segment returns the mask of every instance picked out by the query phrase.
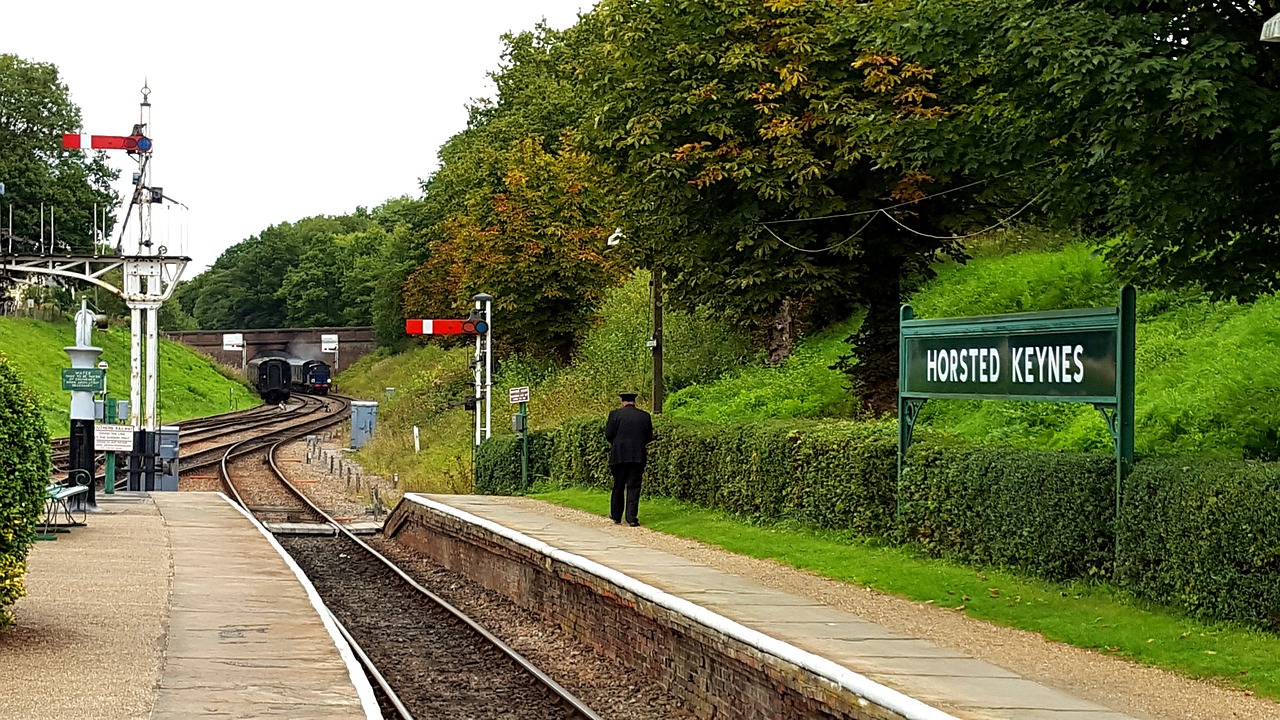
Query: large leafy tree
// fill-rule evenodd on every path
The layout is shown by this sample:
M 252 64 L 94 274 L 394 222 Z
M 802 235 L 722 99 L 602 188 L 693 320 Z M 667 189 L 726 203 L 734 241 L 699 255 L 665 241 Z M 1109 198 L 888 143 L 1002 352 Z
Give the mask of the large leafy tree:
M 694 0 L 677 4 L 658 0 L 606 0 L 595 10 L 604 37 L 586 71 L 595 108 L 586 125 L 595 150 L 618 174 L 625 189 L 626 226 L 644 263 L 666 269 L 676 302 L 730 313 L 768 334 L 770 357 L 777 361 L 789 352 L 797 320 L 824 322 L 862 305 L 868 312 L 850 364 L 865 403 L 874 411 L 892 408 L 897 374 L 896 335 L 898 305 L 910 285 L 926 277 L 937 258 L 963 254 L 946 230 L 965 227 L 1001 206 L 994 187 L 970 189 L 962 166 L 936 170 L 928 158 L 910 163 L 896 163 L 898 137 L 883 130 L 892 125 L 907 135 L 946 125 L 948 111 L 931 88 L 933 70 L 890 53 L 869 53 L 856 20 L 868 12 L 863 4 L 841 0 Z
M 1108 254 L 1122 275 L 1142 283 L 1199 283 L 1224 296 L 1248 297 L 1280 288 L 1280 210 L 1280 46 L 1258 42 L 1261 25 L 1280 8 L 1271 0 L 1226 0 L 1206 4 L 1187 0 L 1076 0 L 1048 6 L 1029 0 L 978 3 L 967 0 L 879 0 L 860 24 L 876 46 L 939 69 L 940 92 L 956 105 L 945 134 L 921 134 L 899 146 L 908 162 L 938 160 L 987 178 L 1020 165 L 1028 185 L 1043 188 L 1046 208 L 1059 218 L 1114 236 Z
M 119 174 L 107 165 L 104 154 L 61 149 L 61 137 L 64 132 L 78 132 L 81 128 L 80 109 L 71 101 L 67 86 L 62 82 L 55 65 L 28 61 L 13 55 L 0 54 L 0 182 L 5 184 L 5 193 L 0 199 L 3 231 L 8 232 L 11 207 L 15 251 L 34 252 L 41 234 L 41 205 L 46 207 L 44 239 L 48 244 L 51 239 L 49 216 L 51 212 L 59 251 L 92 249 L 93 208 L 114 208 L 116 202 L 109 185 Z M 108 228 L 115 222 L 109 212 Z
M 586 100 L 577 82 L 583 50 L 592 43 L 592 24 L 584 23 L 562 32 L 542 27 L 533 32 L 507 36 L 502 69 L 492 76 L 499 91 L 494 99 L 480 101 L 472 107 L 468 128 L 449 140 L 440 152 L 442 167 L 424 186 L 424 203 L 436 220 L 426 233 L 427 242 L 404 286 L 404 312 L 415 316 L 442 317 L 465 312 L 474 293 L 494 294 L 496 311 L 502 318 L 502 348 L 518 346 L 528 354 L 567 358 L 606 286 L 618 278 L 618 265 L 604 255 L 606 237 L 612 230 L 610 185 L 591 157 L 576 148 L 568 131 L 582 121 Z

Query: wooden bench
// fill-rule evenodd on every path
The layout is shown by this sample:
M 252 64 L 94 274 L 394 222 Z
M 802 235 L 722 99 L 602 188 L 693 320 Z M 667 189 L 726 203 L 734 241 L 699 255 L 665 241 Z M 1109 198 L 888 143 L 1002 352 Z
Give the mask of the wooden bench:
M 45 507 L 45 516 L 41 527 L 42 531 L 36 538 L 43 540 L 51 540 L 57 537 L 50 532 L 57 532 L 57 528 L 66 528 L 85 525 L 87 521 L 87 503 L 74 508 L 70 499 L 89 492 L 88 484 L 72 483 L 69 477 L 67 483 L 50 483 L 46 486 Z M 89 476 L 82 470 L 72 472 L 73 477 Z M 93 482 L 91 476 L 88 481 Z

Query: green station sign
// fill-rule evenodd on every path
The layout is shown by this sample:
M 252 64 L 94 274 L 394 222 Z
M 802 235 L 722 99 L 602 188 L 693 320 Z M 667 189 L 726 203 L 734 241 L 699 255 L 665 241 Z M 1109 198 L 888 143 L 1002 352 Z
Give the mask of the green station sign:
M 62 389 L 68 391 L 102 392 L 105 385 L 105 372 L 98 368 L 62 368 L 61 373 Z
M 1135 332 L 1136 328 L 1135 295 L 1132 286 L 1123 287 L 1116 307 L 961 318 L 917 319 L 910 305 L 902 306 L 899 351 L 899 477 L 921 408 L 929 399 L 974 399 L 1092 403 L 1101 413 L 1113 438 L 1117 462 L 1117 509 L 1120 498 L 1119 480 L 1133 463 Z

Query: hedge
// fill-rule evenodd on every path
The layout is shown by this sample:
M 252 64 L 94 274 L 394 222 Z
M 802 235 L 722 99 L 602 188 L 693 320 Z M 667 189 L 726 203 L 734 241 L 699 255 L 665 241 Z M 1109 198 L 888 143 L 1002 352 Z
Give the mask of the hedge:
M 39 410 L 38 398 L 21 381 L 0 353 L 0 627 L 13 621 L 10 608 L 25 593 L 24 578 L 27 552 L 34 538 L 35 526 L 42 513 L 44 492 L 50 473 L 50 451 L 48 431 Z
M 662 418 L 658 423 L 644 482 L 645 493 L 670 497 L 764 522 L 791 521 L 909 544 L 931 555 L 980 565 L 1001 567 L 1053 580 L 1107 580 L 1144 598 L 1178 606 L 1198 616 L 1280 629 L 1280 463 L 1153 459 L 1140 461 L 1122 489 L 1122 515 L 1115 518 L 1115 460 L 1109 455 L 972 447 L 925 434 L 914 443 L 900 485 L 896 473 L 896 427 L 891 423 L 838 423 L 714 425 Z M 577 420 L 531 437 L 531 474 L 568 484 L 607 488 L 611 486 L 602 418 Z M 521 493 L 518 445 L 512 438 L 495 438 L 482 447 L 477 464 L 478 492 Z
M 1109 577 L 1114 564 L 1115 458 L 1108 455 L 968 447 L 952 447 L 924 444 L 913 447 L 902 477 L 896 539 L 917 543 L 929 553 L 976 564 L 1009 567 L 1053 580 Z
M 1162 459 L 1140 462 L 1126 485 L 1126 498 L 1122 508 L 1118 575 L 1120 583 L 1139 595 L 1180 605 L 1198 616 L 1236 620 L 1272 629 L 1280 629 L 1280 463 Z

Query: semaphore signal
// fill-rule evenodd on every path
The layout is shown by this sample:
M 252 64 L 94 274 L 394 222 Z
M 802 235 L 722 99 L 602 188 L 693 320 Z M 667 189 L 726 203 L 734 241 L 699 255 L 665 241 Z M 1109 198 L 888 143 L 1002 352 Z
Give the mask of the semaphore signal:
M 138 134 L 127 136 L 113 136 L 64 133 L 62 143 L 63 149 L 102 150 L 125 150 L 131 152 L 150 152 L 152 148 L 152 140 L 144 135 Z

